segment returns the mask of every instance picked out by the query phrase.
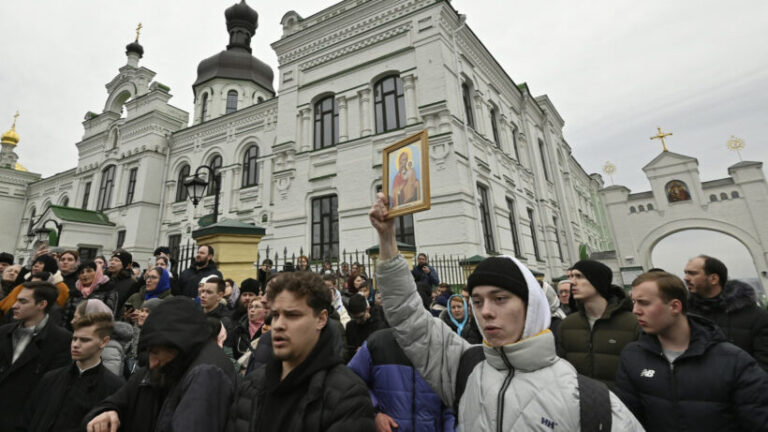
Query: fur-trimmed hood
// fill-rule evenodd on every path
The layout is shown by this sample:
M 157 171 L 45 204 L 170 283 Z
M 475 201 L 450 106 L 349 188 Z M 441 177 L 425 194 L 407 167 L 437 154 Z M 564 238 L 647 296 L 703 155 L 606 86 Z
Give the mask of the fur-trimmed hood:
M 722 291 L 718 296 L 711 298 L 703 298 L 695 294 L 690 294 L 690 300 L 691 306 L 695 309 L 700 309 L 704 311 L 713 310 L 721 310 L 727 313 L 731 313 L 749 307 L 753 307 L 758 303 L 755 291 L 753 287 L 747 283 L 736 279 L 732 279 L 727 281 Z

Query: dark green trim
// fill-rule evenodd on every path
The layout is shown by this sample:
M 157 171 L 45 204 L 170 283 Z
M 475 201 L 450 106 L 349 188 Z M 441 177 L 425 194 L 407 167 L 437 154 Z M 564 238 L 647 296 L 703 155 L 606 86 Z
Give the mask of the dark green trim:
M 203 227 L 192 232 L 193 240 L 203 236 L 220 234 L 262 236 L 266 234 L 266 229 L 254 225 L 230 220 L 224 220 L 217 223 Z

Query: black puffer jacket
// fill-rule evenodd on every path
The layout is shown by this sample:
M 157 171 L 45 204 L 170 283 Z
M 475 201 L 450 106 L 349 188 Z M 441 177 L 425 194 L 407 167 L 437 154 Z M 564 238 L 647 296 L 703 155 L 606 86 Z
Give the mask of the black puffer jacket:
M 710 321 L 694 315 L 688 315 L 691 337 L 688 349 L 673 362 L 674 370 L 664 355 L 657 337 L 642 333 L 639 340 L 628 345 L 622 353 L 620 368 L 617 374 L 618 395 L 648 431 L 718 431 L 768 431 L 768 374 L 759 367 L 753 358 L 734 345 L 726 342 L 722 332 Z
M 705 299 L 694 294 L 690 295 L 690 312 L 703 316 L 715 322 L 724 333 L 727 340 L 753 356 L 764 370 L 768 371 L 768 312 L 758 307 L 754 289 L 750 285 L 738 280 L 729 280 L 720 295 L 710 299 Z
M 220 431 L 224 430 L 229 409 L 237 383 L 237 377 L 231 362 L 211 338 L 207 320 L 199 307 L 193 300 L 183 297 L 165 299 L 150 315 L 142 328 L 139 344 L 139 352 L 145 351 L 152 346 L 169 346 L 179 349 L 179 356 L 159 370 L 170 385 L 162 386 L 148 369 L 141 369 L 130 378 L 126 385 L 91 411 L 86 418 L 86 422 L 100 413 L 112 410 L 117 411 L 121 424 L 120 432 L 170 431 L 201 432 Z
M 233 405 L 227 432 L 299 431 L 303 432 L 324 431 L 374 431 L 374 411 L 366 385 L 358 376 L 344 365 L 341 358 L 333 350 L 332 333 L 326 324 L 316 345 L 305 361 L 281 380 L 282 365 L 280 360 L 274 359 L 249 375 L 239 388 Z

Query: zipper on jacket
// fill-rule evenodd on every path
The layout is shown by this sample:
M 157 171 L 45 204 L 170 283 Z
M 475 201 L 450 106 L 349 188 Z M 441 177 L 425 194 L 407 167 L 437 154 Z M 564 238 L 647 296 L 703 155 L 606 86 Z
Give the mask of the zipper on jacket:
M 515 370 L 507 358 L 503 351 L 503 348 L 497 348 L 506 366 L 508 367 L 509 371 L 497 396 L 497 431 L 502 432 L 503 423 L 504 403 L 504 395 L 510 384 L 515 372 Z

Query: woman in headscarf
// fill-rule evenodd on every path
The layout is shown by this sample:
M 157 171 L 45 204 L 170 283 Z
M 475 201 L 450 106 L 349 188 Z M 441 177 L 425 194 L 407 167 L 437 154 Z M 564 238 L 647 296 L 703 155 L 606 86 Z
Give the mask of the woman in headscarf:
M 75 284 L 75 289 L 70 291 L 70 295 L 64 313 L 64 322 L 66 327 L 71 328 L 71 323 L 75 313 L 75 309 L 83 300 L 88 299 L 101 300 L 109 309 L 113 316 L 117 311 L 118 292 L 114 289 L 114 284 L 108 276 L 104 275 L 102 269 L 93 261 L 85 261 L 79 265 L 77 271 L 78 279 Z
M 164 299 L 172 296 L 170 288 L 170 273 L 166 270 L 160 267 L 155 267 L 147 271 L 145 278 L 146 283 L 139 292 L 132 295 L 126 302 L 126 309 L 131 309 L 130 319 L 135 320 L 136 311 L 138 311 L 146 300 L 157 298 Z

